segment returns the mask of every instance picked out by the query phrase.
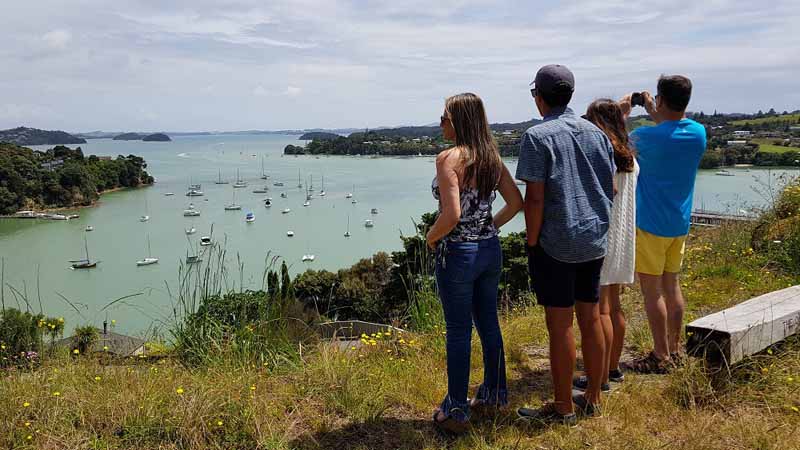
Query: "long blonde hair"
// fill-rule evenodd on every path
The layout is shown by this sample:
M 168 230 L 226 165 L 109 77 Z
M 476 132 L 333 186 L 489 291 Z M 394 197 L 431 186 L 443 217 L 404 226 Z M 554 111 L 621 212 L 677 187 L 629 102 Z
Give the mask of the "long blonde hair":
M 487 199 L 496 188 L 500 180 L 502 172 L 502 161 L 495 141 L 491 133 L 488 121 L 482 101 L 478 96 L 472 93 L 463 93 L 446 98 L 445 110 L 456 134 L 456 146 L 462 148 L 462 159 L 464 170 L 462 184 L 468 186 L 474 178 L 480 199 Z

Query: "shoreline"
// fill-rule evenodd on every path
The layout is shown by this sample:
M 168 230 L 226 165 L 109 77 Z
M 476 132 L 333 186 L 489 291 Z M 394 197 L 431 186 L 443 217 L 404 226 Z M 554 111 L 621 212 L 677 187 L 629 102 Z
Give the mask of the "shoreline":
M 141 189 L 151 187 L 156 183 L 148 185 L 141 185 L 137 187 L 119 187 L 106 190 L 98 193 L 99 198 L 88 205 L 79 205 L 56 207 L 37 209 L 29 209 L 36 214 L 58 214 L 73 211 L 79 211 L 85 209 L 97 207 L 102 203 L 102 196 L 106 194 L 127 190 Z M 27 219 L 25 220 L 35 219 L 54 220 L 48 218 L 38 217 L 18 216 L 19 212 L 11 215 L 0 215 L 0 219 Z

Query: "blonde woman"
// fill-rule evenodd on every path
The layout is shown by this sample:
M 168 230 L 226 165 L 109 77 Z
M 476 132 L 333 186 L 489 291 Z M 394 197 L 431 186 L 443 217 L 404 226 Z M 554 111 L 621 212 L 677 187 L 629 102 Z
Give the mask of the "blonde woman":
M 497 295 L 502 266 L 502 253 L 498 236 L 498 228 L 508 222 L 522 207 L 522 198 L 508 170 L 503 163 L 490 130 L 482 101 L 475 94 L 465 93 L 447 98 L 440 124 L 445 139 L 455 142 L 455 146 L 440 153 L 436 161 L 436 176 L 432 184 L 433 195 L 439 202 L 439 215 L 427 235 L 428 246 L 437 251 L 436 278 L 446 323 L 448 394 L 434 414 L 434 423 L 441 428 L 456 433 L 465 431 L 469 423 L 470 408 L 499 407 L 508 404 L 503 343 L 497 313 Z M 472 329 L 473 321 L 478 332 L 483 350 L 484 380 L 471 403 L 467 398 L 469 379 Z M 493 216 L 492 206 L 498 190 L 507 204 Z

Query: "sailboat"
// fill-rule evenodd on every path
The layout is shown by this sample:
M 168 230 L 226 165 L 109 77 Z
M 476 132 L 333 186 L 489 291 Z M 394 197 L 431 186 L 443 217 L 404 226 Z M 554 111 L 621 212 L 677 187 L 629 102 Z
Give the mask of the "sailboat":
M 346 194 L 346 198 L 353 198 L 353 194 L 354 193 L 350 192 Z M 353 191 L 355 191 L 355 187 L 353 184 Z
M 159 259 L 154 257 L 152 257 L 150 239 L 149 235 L 148 233 L 147 242 L 148 252 L 148 256 L 143 259 L 136 262 L 136 265 L 139 266 L 151 265 L 157 263 L 158 263 Z
M 290 231 L 287 231 L 287 235 L 288 237 L 292 237 L 294 236 L 294 232 L 292 230 L 288 230 Z
M 369 219 L 366 219 L 364 225 L 366 228 L 370 228 L 374 227 L 374 223 L 373 220 Z
M 237 180 L 233 185 L 234 188 L 243 188 L 247 187 L 247 182 L 243 181 L 240 177 L 239 173 L 239 169 L 237 169 Z
M 219 169 L 218 179 L 219 180 L 214 183 L 220 185 L 225 184 L 229 184 L 229 182 L 227 181 L 223 181 L 221 177 L 221 169 Z
M 298 188 L 303 188 L 303 182 L 302 184 L 300 169 L 298 169 Z
M 309 192 L 313 192 L 314 191 L 313 182 L 313 173 L 310 177 L 310 184 L 308 190 Z
M 262 155 L 261 174 L 261 178 L 262 180 L 266 180 L 270 177 L 269 176 L 265 174 L 264 167 L 264 156 Z
M 88 249 L 88 243 L 86 238 L 84 234 L 85 252 L 85 259 L 75 260 L 70 261 L 72 269 L 82 269 L 95 268 L 100 261 L 92 261 L 89 256 Z
M 319 196 L 323 197 L 327 195 L 326 194 L 324 187 L 324 174 L 322 177 L 322 186 L 321 190 L 319 194 Z
M 185 229 L 185 234 L 188 235 L 195 234 L 196 232 L 196 228 L 192 226 L 191 228 Z
M 347 226 L 346 233 L 345 231 L 344 237 L 349 237 L 351 236 L 350 229 L 350 217 L 348 214 Z
M 89 225 L 87 225 L 85 229 L 86 232 L 90 232 L 94 230 L 93 226 Z
M 302 261 L 305 262 L 313 262 L 315 259 L 315 255 L 311 254 L 306 254 L 302 256 Z
M 266 198 L 264 201 L 264 206 L 268 208 L 272 206 L 272 198 Z
M 150 218 L 148 214 L 147 216 L 148 211 L 147 198 L 145 195 L 144 199 L 145 203 L 145 215 L 140 216 L 140 222 L 145 222 L 149 221 Z
M 227 211 L 237 210 L 241 210 L 241 205 L 237 204 L 236 201 L 236 192 L 237 191 L 233 190 L 233 199 L 231 204 L 225 206 L 224 209 Z M 235 189 L 236 185 L 234 185 Z

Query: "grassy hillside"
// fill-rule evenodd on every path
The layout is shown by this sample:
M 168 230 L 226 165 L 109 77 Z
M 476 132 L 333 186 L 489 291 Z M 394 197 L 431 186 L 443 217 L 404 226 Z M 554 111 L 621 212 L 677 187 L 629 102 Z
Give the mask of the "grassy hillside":
M 779 115 L 775 116 L 765 117 L 754 119 L 748 119 L 731 121 L 730 123 L 735 126 L 752 125 L 766 124 L 770 123 L 779 122 L 790 122 L 796 124 L 800 121 L 800 112 L 795 114 Z
M 752 359 L 728 372 L 711 373 L 696 360 L 667 376 L 631 376 L 615 393 L 605 398 L 604 417 L 579 422 L 578 428 L 532 428 L 517 422 L 513 409 L 523 405 L 539 405 L 552 394 L 547 365 L 546 333 L 541 308 L 523 305 L 504 310 L 502 325 L 507 353 L 511 408 L 495 416 L 474 419 L 472 432 L 460 438 L 441 437 L 430 424 L 430 412 L 446 391 L 444 336 L 442 320 L 434 311 L 429 332 L 367 337 L 357 346 L 343 348 L 324 342 L 300 349 L 301 359 L 271 368 L 223 361 L 209 366 L 189 368 L 170 358 L 158 361 L 134 360 L 108 365 L 82 357 L 50 359 L 37 371 L 0 373 L 0 448 L 76 449 L 477 449 L 592 448 L 617 450 L 632 448 L 773 449 L 797 448 L 797 432 L 800 425 L 800 342 L 794 341 Z M 798 281 L 750 246 L 751 228 L 739 227 L 693 232 L 689 243 L 683 283 L 689 306 L 687 320 Z M 627 353 L 648 351 L 650 339 L 637 289 L 626 290 L 623 301 L 630 320 Z M 480 383 L 480 347 L 474 338 L 471 385 Z
M 790 151 L 800 151 L 800 148 L 794 147 L 789 147 L 781 146 L 773 144 L 774 139 L 753 139 L 750 141 L 759 144 L 759 152 L 778 153 L 784 153 Z

